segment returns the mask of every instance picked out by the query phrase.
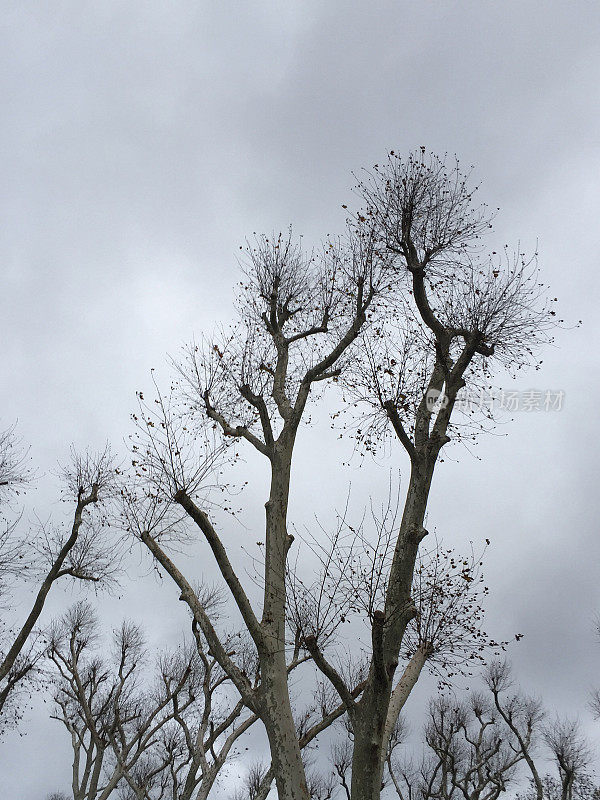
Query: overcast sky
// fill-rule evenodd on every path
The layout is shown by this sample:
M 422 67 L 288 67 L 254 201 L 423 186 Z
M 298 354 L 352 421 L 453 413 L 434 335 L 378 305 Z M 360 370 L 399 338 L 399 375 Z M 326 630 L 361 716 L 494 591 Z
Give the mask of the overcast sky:
M 600 607 L 598 517 L 598 274 L 600 190 L 600 4 L 591 0 L 434 0 L 382 2 L 156 2 L 4 0 L 0 24 L 0 82 L 2 117 L 0 146 L 2 303 L 1 422 L 17 422 L 42 477 L 28 502 L 44 515 L 52 509 L 49 471 L 73 443 L 99 445 L 108 438 L 122 448 L 136 389 L 148 387 L 151 366 L 168 376 L 165 355 L 228 316 L 238 269 L 235 253 L 247 234 L 280 229 L 291 222 L 309 243 L 343 228 L 342 204 L 351 200 L 352 172 L 382 159 L 390 148 L 403 153 L 422 145 L 474 165 L 483 200 L 500 207 L 494 240 L 539 249 L 541 266 L 567 322 L 585 321 L 580 329 L 559 331 L 541 371 L 519 376 L 517 388 L 565 391 L 562 411 L 521 414 L 479 445 L 475 457 L 458 452 L 436 472 L 428 522 L 449 545 L 492 539 L 486 575 L 492 591 L 486 627 L 497 637 L 526 634 L 512 655 L 520 681 L 557 710 L 579 715 L 592 736 L 597 728 L 585 708 L 588 690 L 600 679 L 600 648 L 592 623 Z M 0 796 L 17 800 L 42 800 L 50 790 L 69 788 L 70 753 L 66 734 L 38 703 L 19 734 L 10 735 L 0 750 Z M 398 448 L 380 464 L 354 462 L 343 469 L 333 436 L 318 468 L 314 456 L 327 433 L 305 431 L 297 453 L 291 516 L 332 513 L 332 498 L 341 506 L 351 479 L 356 507 L 402 463 Z M 184 625 L 171 586 L 157 587 L 141 562 L 119 597 L 102 600 L 107 618 L 144 615 L 157 640 Z M 248 494 L 249 520 L 258 519 L 266 489 L 260 471 Z M 56 589 L 51 611 L 72 599 Z M 425 703 L 423 690 L 411 702 Z

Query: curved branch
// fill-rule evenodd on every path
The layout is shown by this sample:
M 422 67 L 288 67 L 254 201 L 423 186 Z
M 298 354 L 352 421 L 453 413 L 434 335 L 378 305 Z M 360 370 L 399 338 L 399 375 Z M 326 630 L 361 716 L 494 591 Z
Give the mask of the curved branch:
M 239 425 L 234 427 L 226 420 L 224 416 L 217 411 L 210 403 L 208 391 L 204 391 L 204 399 L 207 416 L 219 424 L 223 431 L 224 435 L 239 438 L 244 438 L 249 442 L 260 452 L 270 459 L 270 451 L 267 445 L 263 442 L 245 426 Z
M 231 564 L 224 546 L 205 512 L 196 505 L 183 489 L 175 494 L 174 499 L 186 512 L 202 531 L 211 549 L 223 577 L 229 587 L 250 634 L 258 647 L 262 642 L 262 631 L 248 598 Z
M 86 497 L 80 491 L 76 507 L 71 534 L 59 552 L 52 566 L 41 585 L 31 610 L 26 620 L 0 666 L 0 681 L 4 679 L 10 671 L 42 612 L 46 598 L 55 580 L 60 577 L 62 566 L 69 553 L 76 544 L 83 519 L 83 512 L 87 505 L 98 502 L 98 483 L 93 483 L 90 494 Z
M 338 693 L 347 711 L 352 715 L 356 707 L 356 703 L 351 691 L 349 690 L 340 674 L 337 671 L 325 658 L 317 643 L 316 637 L 310 636 L 305 639 L 305 643 L 315 663 L 321 671 L 329 680 Z

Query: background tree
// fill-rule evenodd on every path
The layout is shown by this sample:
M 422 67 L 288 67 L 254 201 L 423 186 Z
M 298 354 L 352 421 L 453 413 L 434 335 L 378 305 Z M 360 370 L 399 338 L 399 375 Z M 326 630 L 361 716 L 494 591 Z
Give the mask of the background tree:
M 524 796 L 534 797 L 538 800 L 549 800 L 560 796 L 562 800 L 571 800 L 576 796 L 594 797 L 597 791 L 590 778 L 591 766 L 591 749 L 582 732 L 578 721 L 557 718 L 542 729 L 541 739 L 556 769 L 556 775 L 543 775 L 536 760 L 534 744 L 528 736 L 528 726 L 523 733 L 523 720 L 531 720 L 531 728 L 535 728 L 535 719 L 541 720 L 542 716 L 540 703 L 513 691 L 513 681 L 509 663 L 497 661 L 491 664 L 485 672 L 485 681 L 492 695 L 495 708 L 513 736 L 531 775 L 531 790 Z
M 387 764 L 390 777 L 399 797 L 444 798 L 461 797 L 465 800 L 495 800 L 515 784 L 518 777 L 517 767 L 523 761 L 524 755 L 517 740 L 502 719 L 488 697 L 474 692 L 461 703 L 452 697 L 442 696 L 431 701 L 429 715 L 424 734 L 427 751 L 417 768 L 412 761 L 396 761 L 393 748 L 388 752 Z M 536 713 L 519 718 L 519 732 L 529 748 L 533 746 L 535 736 L 539 734 L 539 709 Z
M 532 788 L 516 797 L 550 800 L 578 797 L 594 798 L 599 793 L 590 778 L 591 756 L 590 749 L 577 723 L 559 719 L 544 725 L 547 715 L 540 701 L 529 697 L 513 685 L 510 668 L 506 661 L 493 661 L 484 671 L 485 693 L 471 690 L 463 700 L 446 691 L 430 701 L 428 717 L 423 730 L 424 752 L 422 758 L 417 758 L 409 740 L 407 724 L 401 716 L 389 743 L 386 761 L 390 784 L 402 800 L 461 797 L 465 800 L 496 800 L 502 795 L 516 791 L 529 773 Z M 350 748 L 334 753 L 335 770 L 345 777 L 350 768 Z M 549 758 L 554 762 L 556 774 L 542 776 L 539 765 Z M 341 787 L 348 793 L 347 785 Z
M 148 655 L 141 628 L 125 621 L 114 633 L 112 645 L 112 658 L 103 657 L 97 619 L 88 603 L 80 602 L 70 609 L 53 629 L 48 654 L 56 668 L 57 676 L 54 683 L 55 717 L 63 723 L 70 734 L 73 751 L 73 769 L 72 780 L 73 800 L 106 800 L 124 778 L 133 783 L 141 773 L 148 784 L 154 776 L 145 769 L 136 775 L 135 769 L 148 753 L 157 756 L 161 737 L 167 724 L 174 716 L 176 703 L 184 710 L 193 702 L 195 683 L 193 653 L 187 652 L 163 656 L 158 661 L 154 687 L 144 671 Z M 144 797 L 146 786 L 135 786 Z M 169 763 L 164 763 L 157 772 L 162 772 Z
M 549 760 L 554 764 L 554 774 L 545 774 L 539 780 L 542 800 L 563 800 L 568 797 L 592 800 L 600 795 L 592 777 L 592 760 L 590 748 L 577 722 L 557 719 L 547 723 L 547 714 L 540 701 L 527 696 L 512 680 L 510 667 L 506 661 L 492 661 L 483 671 L 484 690 L 457 692 L 446 687 L 431 700 L 421 736 L 414 742 L 405 718 L 399 717 L 388 745 L 384 783 L 387 798 L 393 794 L 405 800 L 440 800 L 451 798 L 466 800 L 497 800 L 502 796 L 533 800 L 538 797 L 537 778 L 542 775 L 541 766 Z M 352 758 L 352 737 L 339 739 L 332 748 L 333 774 L 338 777 L 334 798 L 351 796 L 349 780 Z M 529 776 L 530 788 L 519 791 Z
M 9 515 L 0 534 L 0 602 L 3 606 L 2 635 L 0 654 L 0 727 L 11 725 L 22 715 L 23 703 L 17 701 L 17 695 L 35 675 L 46 645 L 45 634 L 36 628 L 51 588 L 59 579 L 68 578 L 97 586 L 110 586 L 119 570 L 119 549 L 115 541 L 109 538 L 103 502 L 111 496 L 115 486 L 115 475 L 109 448 L 97 454 L 72 454 L 71 463 L 61 472 L 65 501 L 75 505 L 70 531 L 47 523 L 38 523 L 26 529 L 20 514 Z M 6 502 L 10 495 L 23 487 L 28 476 L 24 460 L 17 447 L 12 430 L 0 435 L 0 495 Z M 15 591 L 15 583 L 31 583 L 38 587 L 24 622 L 12 624 L 9 596 Z
M 63 723 L 70 735 L 73 751 L 73 800 L 105 800 L 117 791 L 124 796 L 152 800 L 171 797 L 181 800 L 202 800 L 208 796 L 236 741 L 258 718 L 247 713 L 242 702 L 231 698 L 228 679 L 209 652 L 198 628 L 194 623 L 195 642 L 174 652 L 162 652 L 151 659 L 140 627 L 126 621 L 113 633 L 112 658 L 106 657 L 98 622 L 92 609 L 87 603 L 77 603 L 53 628 L 49 654 L 57 672 L 54 681 L 55 718 Z M 239 635 L 226 640 L 227 651 L 250 676 L 254 668 Z M 207 606 L 215 605 L 206 592 L 203 599 Z M 153 672 L 147 665 L 155 661 Z
M 572 800 L 585 790 L 589 792 L 591 787 L 590 774 L 591 750 L 580 729 L 579 723 L 575 721 L 556 719 L 552 725 L 546 728 L 544 737 L 547 746 L 551 753 L 558 775 L 558 783 L 560 787 L 560 800 Z M 600 790 L 596 787 L 592 787 L 592 794 L 598 795 Z M 546 781 L 546 795 L 549 796 L 550 783 Z

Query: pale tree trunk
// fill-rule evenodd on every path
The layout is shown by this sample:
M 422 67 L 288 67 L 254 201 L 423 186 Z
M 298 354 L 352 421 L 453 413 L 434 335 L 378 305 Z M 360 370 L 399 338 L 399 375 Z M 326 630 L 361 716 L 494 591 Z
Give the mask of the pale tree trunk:
M 382 750 L 381 746 L 387 713 L 389 694 L 383 686 L 383 691 L 379 690 L 375 683 L 370 681 L 369 686 L 362 699 L 352 720 L 352 728 L 354 736 L 352 767 L 351 794 L 352 800 L 376 800 L 380 795 L 382 786 L 383 766 L 381 755 Z
M 88 793 L 89 798 L 95 800 L 98 793 L 98 783 L 100 778 L 101 772 L 102 767 L 103 757 L 100 757 L 100 753 L 98 750 L 98 754 L 95 760 L 92 772 L 90 783 L 90 787 Z
M 393 691 L 389 704 L 382 745 L 382 755 L 384 762 L 387 756 L 388 749 L 395 725 L 404 706 L 411 692 L 418 680 L 422 670 L 430 654 L 427 644 L 421 644 L 415 651 Z
M 308 800 L 309 796 L 303 764 L 289 698 L 285 654 L 272 653 L 261 658 L 261 693 L 264 706 L 263 720 L 269 741 L 272 764 L 274 769 L 279 800 Z
M 264 723 L 269 741 L 279 800 L 308 800 L 309 796 L 299 742 L 290 703 L 286 655 L 285 623 L 286 590 L 285 579 L 287 554 L 292 540 L 287 531 L 287 510 L 294 434 L 284 435 L 275 445 L 271 462 L 272 472 L 270 495 L 266 505 L 266 543 L 264 606 L 261 626 L 263 634 L 262 645 L 259 649 L 261 680 L 260 691 L 261 717 Z

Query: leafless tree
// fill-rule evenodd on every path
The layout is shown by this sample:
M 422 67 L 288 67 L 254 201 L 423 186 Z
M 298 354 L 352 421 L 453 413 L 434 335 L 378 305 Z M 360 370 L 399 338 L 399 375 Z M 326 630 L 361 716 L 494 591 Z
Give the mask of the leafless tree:
M 21 716 L 24 704 L 17 702 L 18 693 L 36 673 L 45 648 L 45 635 L 36 628 L 49 592 L 56 581 L 68 578 L 97 586 L 111 584 L 119 570 L 119 552 L 114 541 L 109 541 L 102 502 L 110 497 L 114 489 L 114 469 L 109 448 L 96 455 L 72 453 L 71 463 L 62 472 L 65 502 L 74 503 L 74 512 L 69 531 L 48 523 L 25 526 L 22 517 L 18 515 L 6 524 L 0 536 L 0 596 L 3 602 L 14 589 L 15 582 L 25 581 L 38 587 L 25 621 L 12 626 L 10 620 L 10 604 L 5 603 L 0 658 L 0 711 L 3 726 L 9 725 Z M 4 486 L 7 491 L 17 489 L 25 483 L 26 473 L 22 471 L 23 459 L 11 450 L 11 438 L 4 435 L 0 438 L 4 450 L 0 455 Z
M 542 800 L 543 794 L 542 782 L 538 768 L 533 757 L 531 744 L 532 736 L 544 716 L 539 701 L 525 697 L 520 692 L 506 694 L 514 686 L 510 666 L 507 661 L 497 661 L 489 664 L 484 677 L 485 682 L 492 694 L 494 705 L 500 716 L 516 739 L 523 757 L 531 773 L 533 783 L 536 789 L 537 800 Z
M 239 738 L 258 721 L 256 714 L 249 713 L 240 699 L 232 696 L 232 692 L 221 690 L 230 688 L 230 680 L 210 652 L 195 620 L 192 624 L 198 658 L 201 665 L 201 682 L 197 691 L 198 699 L 185 713 L 178 709 L 174 717 L 176 728 L 174 732 L 181 743 L 179 758 L 171 758 L 171 791 L 178 800 L 206 800 Z M 242 637 L 234 636 L 229 640 L 223 639 L 228 652 L 241 670 L 249 676 L 256 675 L 256 661 L 252 650 Z M 210 602 L 204 599 L 205 608 Z
M 136 420 L 141 437 L 134 447 L 134 467 L 149 497 L 162 503 L 161 515 L 139 533 L 142 542 L 176 583 L 222 669 L 228 674 L 246 706 L 265 723 L 280 800 L 307 800 L 308 787 L 288 689 L 290 642 L 286 634 L 286 565 L 292 541 L 287 520 L 292 458 L 296 438 L 310 398 L 329 381 L 341 383 L 353 409 L 362 403 L 371 422 L 365 429 L 379 436 L 384 423 L 399 438 L 411 463 L 406 498 L 393 543 L 382 605 L 371 610 L 371 653 L 364 683 L 359 694 L 326 657 L 316 636 L 303 639 L 312 658 L 335 688 L 350 720 L 353 737 L 352 796 L 356 800 L 378 800 L 386 751 L 383 742 L 405 631 L 417 612 L 410 593 L 434 471 L 442 449 L 458 431 L 451 419 L 461 390 L 489 379 L 495 363 L 517 367 L 529 361 L 537 346 L 546 340 L 555 314 L 544 302 L 535 266 L 519 253 L 514 259 L 484 261 L 479 239 L 490 225 L 488 212 L 474 204 L 473 193 L 460 169 L 421 153 L 404 160 L 392 152 L 387 162 L 358 185 L 367 207 L 350 218 L 347 238 L 326 243 L 322 252 L 306 255 L 290 236 L 261 237 L 247 249 L 246 277 L 239 297 L 240 323 L 229 332 L 189 348 L 179 369 L 178 407 L 159 394 L 156 405 L 141 398 Z M 267 459 L 271 474 L 265 522 L 262 607 L 260 618 L 232 565 L 221 535 L 208 515 L 207 487 L 215 482 L 215 458 L 234 457 L 243 441 Z M 166 549 L 177 512 L 184 512 L 205 538 L 258 652 L 260 681 L 255 687 L 226 653 L 208 614 Z M 221 447 L 202 449 L 216 431 L 223 435 Z
M 411 743 L 407 724 L 401 716 L 388 744 L 384 782 L 403 800 L 497 800 L 501 795 L 515 796 L 521 800 L 564 800 L 568 798 L 595 799 L 600 793 L 591 778 L 591 756 L 589 747 L 577 723 L 561 720 L 544 725 L 546 714 L 540 702 L 529 697 L 514 685 L 509 666 L 505 661 L 494 661 L 484 669 L 485 692 L 471 691 L 460 699 L 452 692 L 445 691 L 430 701 L 428 717 L 423 730 L 423 754 L 419 756 L 419 744 Z M 334 745 L 332 753 L 333 770 L 338 777 L 338 796 L 351 797 L 347 776 L 351 773 L 352 747 L 350 740 L 344 739 Z M 547 761 L 548 755 L 555 765 L 557 773 L 540 777 L 539 765 Z M 519 790 L 529 773 L 531 786 L 525 791 Z
M 143 542 L 178 585 L 219 663 L 231 678 L 248 708 L 258 715 L 266 726 L 280 799 L 293 800 L 306 799 L 308 790 L 288 692 L 288 665 L 286 655 L 286 559 L 292 539 L 287 530 L 287 509 L 294 442 L 310 396 L 322 383 L 336 380 L 387 278 L 387 259 L 381 256 L 367 231 L 351 231 L 345 244 L 329 241 L 319 255 L 306 255 L 290 236 L 262 237 L 248 248 L 247 281 L 240 298 L 241 317 L 239 327 L 230 336 L 190 349 L 180 371 L 183 395 L 187 403 L 187 424 L 178 427 L 158 403 L 158 420 L 153 419 L 155 407 L 142 407 L 138 420 L 146 436 L 138 449 L 135 460 L 154 493 L 179 506 L 199 528 L 208 543 L 257 649 L 260 666 L 260 684 L 254 688 L 220 645 L 214 629 L 183 576 L 166 554 L 157 537 L 147 530 L 140 533 Z M 232 567 L 220 537 L 202 506 L 201 482 L 205 471 L 189 466 L 200 463 L 187 455 L 183 433 L 214 423 L 228 441 L 245 440 L 269 461 L 271 480 L 266 512 L 263 607 L 260 621 Z
M 133 783 L 141 774 L 148 784 L 154 776 L 147 771 L 135 772 L 147 754 L 156 755 L 164 728 L 174 717 L 174 702 L 184 710 L 194 701 L 195 675 L 195 657 L 191 651 L 165 656 L 159 659 L 154 687 L 147 685 L 148 677 L 143 674 L 147 654 L 141 628 L 125 621 L 114 633 L 111 659 L 103 658 L 98 652 L 99 638 L 98 623 L 89 604 L 81 602 L 73 606 L 53 628 L 48 652 L 57 674 L 54 682 L 55 718 L 62 722 L 70 734 L 73 751 L 72 791 L 74 800 L 106 800 L 123 779 Z M 157 772 L 162 772 L 169 765 L 165 762 Z
M 513 681 L 510 668 L 506 661 L 491 663 L 485 673 L 485 681 L 492 695 L 495 708 L 514 737 L 531 774 L 531 789 L 526 796 L 540 800 L 571 800 L 575 797 L 597 797 L 598 791 L 590 779 L 591 750 L 577 721 L 556 718 L 542 729 L 542 739 L 556 768 L 556 776 L 542 775 L 534 757 L 531 735 L 540 725 L 543 715 L 539 702 L 523 696 L 518 692 L 506 693 L 512 689 Z
M 261 762 L 250 765 L 247 773 L 244 778 L 242 786 L 237 789 L 232 796 L 230 800 L 263 800 L 267 795 L 273 780 L 273 776 L 268 774 L 268 770 Z
M 547 746 L 551 753 L 557 769 L 561 790 L 560 794 L 561 800 L 572 800 L 575 795 L 576 782 L 589 777 L 591 754 L 590 748 L 582 734 L 579 723 L 575 721 L 557 719 L 545 731 L 545 739 Z
M 368 447 L 388 427 L 400 441 L 410 461 L 410 470 L 404 507 L 397 530 L 383 604 L 372 615 L 370 668 L 366 685 L 358 701 L 350 698 L 343 678 L 315 645 L 310 653 L 346 702 L 354 736 L 351 797 L 374 800 L 380 796 L 384 756 L 382 731 L 386 730 L 396 670 L 406 629 L 417 611 L 411 596 L 414 567 L 420 542 L 427 535 L 424 522 L 434 471 L 442 450 L 458 432 L 451 422 L 460 391 L 489 381 L 495 364 L 516 368 L 529 362 L 536 348 L 547 340 L 555 312 L 545 303 L 534 262 L 528 262 L 520 253 L 504 262 L 493 255 L 487 266 L 481 256 L 480 237 L 491 224 L 486 208 L 474 205 L 474 194 L 458 165 L 450 166 L 423 151 L 404 159 L 392 152 L 386 163 L 361 180 L 358 188 L 367 206 L 356 219 L 373 231 L 378 245 L 392 258 L 397 283 L 388 308 L 388 317 L 371 326 L 365 345 L 366 358 L 354 360 L 354 366 L 342 376 L 348 397 L 367 408 L 366 435 Z
M 590 775 L 584 773 L 576 777 L 573 781 L 571 788 L 572 797 L 578 800 L 598 800 L 600 797 L 600 787 L 593 780 Z M 561 779 L 550 775 L 546 775 L 542 778 L 543 796 L 546 800 L 560 800 L 563 796 L 563 785 Z M 537 791 L 535 786 L 532 782 L 530 789 L 517 795 L 517 800 L 534 800 L 537 796 Z
M 90 606 L 79 602 L 54 626 L 49 653 L 57 672 L 54 695 L 57 717 L 70 733 L 74 753 L 72 782 L 74 800 L 104 800 L 117 790 L 124 796 L 143 800 L 160 800 L 169 796 L 181 800 L 206 800 L 237 739 L 257 721 L 256 715 L 249 714 L 241 700 L 231 697 L 228 678 L 210 653 L 195 621 L 193 627 L 195 642 L 174 653 L 162 653 L 157 658 L 153 677 L 144 666 L 150 660 L 140 628 L 125 622 L 114 634 L 112 660 L 102 656 L 98 622 Z M 239 635 L 224 641 L 230 656 L 250 676 L 255 669 L 251 656 Z M 202 599 L 208 607 L 214 604 L 207 591 Z
M 408 796 L 448 799 L 461 796 L 465 800 L 495 800 L 506 791 L 516 776 L 517 766 L 523 759 L 523 755 L 491 703 L 483 695 L 473 694 L 466 702 L 460 703 L 443 696 L 431 701 L 425 732 L 425 741 L 428 751 L 417 769 L 412 764 L 395 761 L 392 749 L 388 755 L 387 762 L 390 775 L 398 796 L 404 800 Z

